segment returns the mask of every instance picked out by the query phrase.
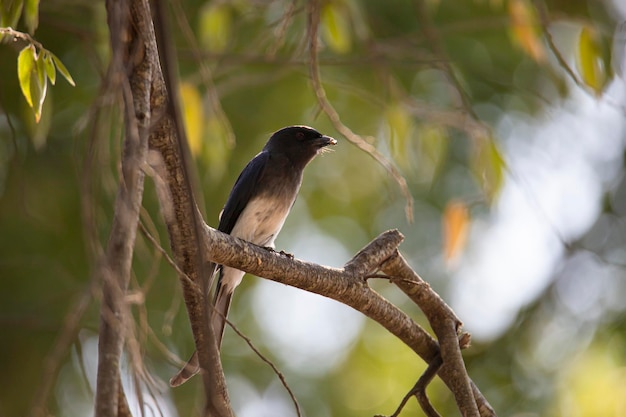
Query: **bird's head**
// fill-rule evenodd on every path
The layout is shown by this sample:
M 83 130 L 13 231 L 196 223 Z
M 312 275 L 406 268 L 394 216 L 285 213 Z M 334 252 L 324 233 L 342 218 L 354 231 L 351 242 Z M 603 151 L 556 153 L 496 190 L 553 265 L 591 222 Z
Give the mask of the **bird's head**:
M 334 145 L 338 142 L 333 138 L 322 134 L 310 127 L 297 125 L 299 126 L 290 126 L 279 130 L 272 135 L 263 149 L 272 153 L 280 153 L 285 155 L 294 162 L 301 162 L 306 164 L 329 145 Z

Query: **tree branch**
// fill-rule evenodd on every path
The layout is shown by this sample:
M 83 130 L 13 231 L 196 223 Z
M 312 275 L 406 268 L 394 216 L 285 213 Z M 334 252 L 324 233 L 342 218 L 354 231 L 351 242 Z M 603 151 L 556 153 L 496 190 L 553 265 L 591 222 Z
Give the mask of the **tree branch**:
M 392 279 L 393 283 L 412 299 L 423 311 L 438 339 L 443 363 L 439 375 L 450 375 L 455 377 L 443 379 L 454 395 L 462 415 L 475 417 L 479 416 L 478 406 L 473 393 L 473 386 L 465 368 L 460 350 L 459 335 L 462 324 L 452 310 L 430 286 L 416 273 L 411 268 L 401 254 L 397 252 L 382 265 L 382 270 L 389 275 L 401 279 Z M 463 336 L 465 346 L 469 343 L 469 336 Z
M 311 79 L 311 83 L 321 110 L 326 114 L 337 131 L 341 133 L 347 140 L 369 155 L 382 166 L 397 183 L 406 201 L 405 210 L 405 214 L 408 222 L 412 224 L 413 218 L 413 198 L 408 187 L 407 181 L 394 164 L 390 161 L 371 143 L 373 138 L 368 141 L 359 135 L 355 133 L 341 121 L 339 114 L 328 100 L 323 86 L 321 80 L 318 61 L 318 32 L 320 16 L 320 0 L 310 0 L 308 4 L 308 19 L 309 63 L 309 71 Z
M 103 298 L 101 308 L 100 333 L 98 349 L 98 367 L 95 412 L 98 417 L 116 416 L 127 407 L 120 380 L 120 360 L 124 342 L 124 323 L 127 313 L 124 297 L 130 278 L 132 258 L 143 191 L 144 175 L 140 168 L 147 151 L 146 116 L 149 112 L 149 91 L 150 67 L 145 61 L 139 66 L 134 66 L 132 75 L 127 79 L 125 68 L 129 67 L 127 58 L 137 59 L 138 57 L 128 53 L 132 48 L 140 45 L 138 38 L 133 38 L 134 44 L 126 44 L 125 34 L 130 34 L 128 6 L 125 2 L 107 2 L 107 6 L 113 48 L 112 71 L 118 75 L 118 85 L 121 89 L 125 104 L 125 124 L 126 128 L 122 161 L 122 173 L 115 202 L 115 212 L 104 261 L 101 270 Z
M 458 95 L 461 104 L 466 112 L 476 121 L 480 120 L 476 113 L 474 112 L 471 101 L 467 93 L 463 87 L 450 63 L 450 61 L 444 45 L 436 29 L 426 3 L 425 0 L 415 0 L 416 14 L 423 28 L 422 30 L 427 41 L 430 45 L 436 57 L 434 61 L 438 67 L 442 70 Z
M 106 1 L 113 53 L 110 70 L 113 74 L 114 87 L 120 89 L 125 103 L 125 135 L 121 175 L 115 203 L 115 212 L 104 261 L 100 269 L 103 295 L 101 311 L 95 415 L 99 417 L 104 417 L 130 414 L 121 384 L 120 359 L 124 343 L 125 323 L 128 313 L 124 297 L 130 278 L 132 259 L 143 192 L 144 176 L 141 167 L 146 158 L 150 103 L 150 85 L 153 65 L 141 32 L 133 30 L 149 24 L 144 15 L 130 14 L 129 3 Z
M 69 309 L 63 321 L 63 325 L 52 348 L 43 361 L 43 369 L 42 376 L 39 387 L 31 403 L 31 409 L 29 415 L 32 417 L 44 417 L 48 415 L 46 408 L 47 403 L 54 386 L 55 381 L 62 364 L 62 360 L 66 355 L 76 336 L 80 328 L 81 319 L 82 319 L 92 302 L 94 293 L 100 284 L 93 276 L 71 309 Z
M 460 409 L 467 416 L 495 417 L 495 412 L 467 375 L 462 360 L 455 352 L 469 343 L 465 334 L 460 345 L 457 333 L 460 323 L 452 311 L 427 283 L 421 281 L 420 286 L 426 290 L 425 294 L 415 290 L 416 274 L 407 266 L 412 273 L 408 274 L 397 251 L 397 247 L 404 238 L 397 230 L 386 231 L 371 242 L 340 269 L 327 267 L 290 258 L 222 233 L 205 225 L 205 231 L 211 244 L 205 248 L 208 258 L 217 263 L 236 268 L 249 273 L 324 296 L 348 305 L 379 323 L 413 350 L 425 361 L 430 364 L 441 354 L 444 361 L 448 360 L 452 363 L 442 367 L 438 374 L 454 394 Z M 419 299 L 420 308 L 424 305 L 426 317 L 435 319 L 437 330 L 444 338 L 446 352 L 440 351 L 438 343 L 427 332 L 408 316 L 368 286 L 366 277 L 379 268 L 403 276 L 407 274 L 411 281 L 405 284 L 412 299 Z M 455 348 L 451 348 L 450 334 L 454 335 Z
M 395 411 L 390 417 L 398 417 L 411 396 L 415 396 L 422 409 L 427 417 L 441 417 L 432 406 L 426 394 L 426 387 L 432 380 L 442 365 L 442 361 L 441 357 L 437 357 L 432 361 L 413 387 L 403 398 L 401 402 Z M 378 417 L 384 417 L 382 416 L 375 416 Z
M 150 147 L 160 152 L 167 172 L 166 180 L 171 201 L 164 200 L 163 194 L 159 194 L 162 208 L 173 202 L 174 211 L 164 216 L 170 236 L 170 242 L 173 253 L 184 274 L 180 279 L 198 355 L 200 366 L 204 371 L 202 375 L 206 399 L 205 414 L 211 416 L 229 417 L 234 415 L 231 408 L 219 352 L 213 329 L 209 324 L 209 308 L 208 295 L 210 291 L 213 269 L 207 266 L 204 252 L 198 249 L 206 244 L 202 228 L 204 223 L 197 207 L 195 200 L 191 165 L 187 162 L 190 158 L 178 97 L 177 68 L 166 15 L 165 1 L 155 0 L 155 18 L 158 36 L 151 38 L 160 49 L 154 54 L 161 57 L 161 71 L 153 79 L 154 100 L 152 104 L 158 109 L 163 109 L 163 116 L 149 140 Z

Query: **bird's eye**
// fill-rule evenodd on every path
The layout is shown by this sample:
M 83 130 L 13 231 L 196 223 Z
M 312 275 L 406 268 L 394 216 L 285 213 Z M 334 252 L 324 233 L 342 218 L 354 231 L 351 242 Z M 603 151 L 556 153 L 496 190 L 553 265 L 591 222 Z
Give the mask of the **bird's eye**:
M 301 141 L 302 140 L 306 137 L 305 136 L 303 132 L 297 132 L 296 135 L 296 139 Z

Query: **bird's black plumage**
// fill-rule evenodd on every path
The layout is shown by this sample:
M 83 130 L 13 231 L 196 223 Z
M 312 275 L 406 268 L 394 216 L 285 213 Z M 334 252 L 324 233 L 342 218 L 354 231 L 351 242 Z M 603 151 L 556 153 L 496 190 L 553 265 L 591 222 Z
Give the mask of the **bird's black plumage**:
M 254 193 L 264 168 L 269 158 L 268 152 L 261 152 L 254 158 L 247 165 L 239 176 L 220 215 L 218 230 L 230 234 L 239 216 Z
M 305 166 L 326 146 L 336 144 L 336 140 L 322 134 L 307 126 L 289 126 L 274 133 L 267 142 L 262 151 L 253 158 L 242 171 L 234 185 L 220 216 L 218 230 L 261 246 L 272 247 L 295 200 L 300 187 Z M 219 347 L 222 338 L 225 322 L 233 292 L 244 276 L 244 272 L 228 267 L 219 266 L 219 274 L 211 316 L 211 322 Z M 187 364 L 170 382 L 171 386 L 179 386 L 200 370 L 196 352 Z

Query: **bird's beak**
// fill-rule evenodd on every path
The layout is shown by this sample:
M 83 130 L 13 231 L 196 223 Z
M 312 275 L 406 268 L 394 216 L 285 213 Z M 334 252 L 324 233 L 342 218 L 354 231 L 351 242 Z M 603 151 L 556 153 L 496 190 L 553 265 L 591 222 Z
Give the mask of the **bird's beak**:
M 319 147 L 325 147 L 331 145 L 335 145 L 337 144 L 337 140 L 329 136 L 324 135 L 317 139 Z

